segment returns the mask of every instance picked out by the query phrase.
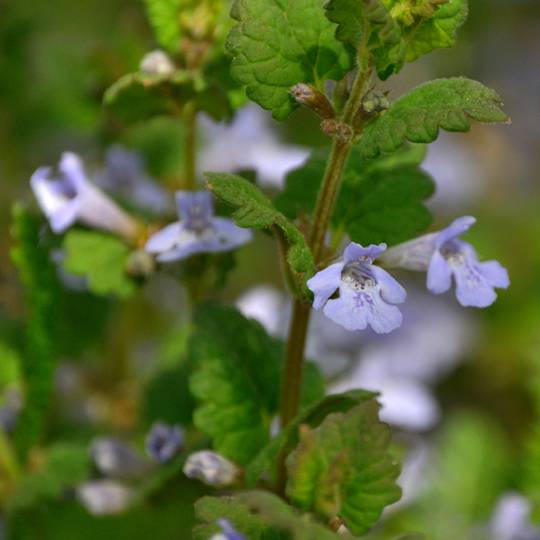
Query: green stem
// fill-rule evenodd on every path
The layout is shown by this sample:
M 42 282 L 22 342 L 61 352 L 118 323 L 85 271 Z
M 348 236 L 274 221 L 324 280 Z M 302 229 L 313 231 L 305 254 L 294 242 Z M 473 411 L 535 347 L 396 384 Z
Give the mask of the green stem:
M 281 424 L 282 430 L 298 414 L 299 410 L 305 344 L 310 319 L 311 307 L 296 298 L 290 325 L 287 352 L 282 389 L 281 412 Z M 324 259 L 325 239 L 343 175 L 352 146 L 353 140 L 345 141 L 335 137 L 332 147 L 319 194 L 313 220 L 313 226 L 310 237 L 310 247 L 317 265 Z M 366 42 L 360 47 L 358 72 L 342 115 L 341 122 L 352 126 L 359 110 L 371 76 L 371 68 L 365 48 Z M 280 466 L 280 491 L 283 491 L 285 475 L 284 456 L 282 456 Z
M 185 111 L 186 134 L 184 146 L 184 157 L 185 163 L 183 185 L 183 189 L 191 191 L 196 190 L 196 168 L 197 134 L 197 112 L 194 104 L 187 104 Z

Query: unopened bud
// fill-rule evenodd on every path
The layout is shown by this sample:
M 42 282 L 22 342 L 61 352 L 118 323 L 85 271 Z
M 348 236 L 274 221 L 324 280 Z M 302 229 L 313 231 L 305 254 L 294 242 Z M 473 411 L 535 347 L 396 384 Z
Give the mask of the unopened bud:
M 362 111 L 368 115 L 372 115 L 377 114 L 389 108 L 390 104 L 385 93 L 380 91 L 374 90 L 367 93 L 364 97 L 362 103 Z
M 91 514 L 96 515 L 108 515 L 117 514 L 125 511 L 131 502 L 133 497 L 132 491 L 128 488 L 119 483 L 109 480 L 97 480 L 95 481 L 90 481 L 78 487 L 77 491 L 77 495 L 80 501 Z
M 218 487 L 223 487 L 234 483 L 239 474 L 239 469 L 231 462 L 222 456 L 212 451 L 200 451 L 190 455 L 185 464 L 183 470 L 184 474 L 189 478 L 198 479 L 211 486 Z
M 321 124 L 321 128 L 324 133 L 332 137 L 344 142 L 349 142 L 354 136 L 354 132 L 353 128 L 349 125 L 338 121 L 333 119 L 326 119 Z
M 175 70 L 174 64 L 169 56 L 163 51 L 159 49 L 146 54 L 141 61 L 140 66 L 140 70 L 144 73 L 148 75 L 168 76 L 173 74 Z
M 172 459 L 182 448 L 184 437 L 182 430 L 177 426 L 170 426 L 162 422 L 156 422 L 146 437 L 146 448 L 149 455 L 158 462 L 164 463 Z
M 155 271 L 156 265 L 154 258 L 143 249 L 139 249 L 130 254 L 127 260 L 125 269 L 128 275 L 133 278 L 147 278 Z
M 291 88 L 291 94 L 298 103 L 310 109 L 322 118 L 327 119 L 335 118 L 335 112 L 333 107 L 325 95 L 309 84 L 299 83 Z

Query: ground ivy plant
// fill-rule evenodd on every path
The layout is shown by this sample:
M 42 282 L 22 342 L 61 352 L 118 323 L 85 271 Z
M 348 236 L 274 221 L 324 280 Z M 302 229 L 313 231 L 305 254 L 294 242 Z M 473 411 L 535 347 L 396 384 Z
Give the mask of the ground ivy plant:
M 233 0 L 145 0 L 148 18 L 161 49 L 146 54 L 138 70 L 121 78 L 105 92 L 104 108 L 127 125 L 165 114 L 184 126 L 184 171 L 172 182 L 178 216 L 141 212 L 110 197 L 93 182 L 80 156 L 66 150 L 56 171 L 44 166 L 31 175 L 31 188 L 53 232 L 43 240 L 39 220 L 22 205 L 14 211 L 14 258 L 26 287 L 30 321 L 23 368 L 29 394 L 13 440 L 0 440 L 2 465 L 10 472 L 0 494 L 15 508 L 29 504 L 22 493 L 31 484 L 30 498 L 50 498 L 89 475 L 86 454 L 77 447 L 46 447 L 42 471 L 24 468 L 30 448 L 44 444 L 44 415 L 51 397 L 57 332 L 52 314 L 60 297 L 57 265 L 65 277 L 81 278 L 94 296 L 127 300 L 156 272 L 166 271 L 182 282 L 189 294 L 191 317 L 184 340 L 186 384 L 176 391 L 187 395 L 192 411 L 191 437 L 163 420 L 148 433 L 145 446 L 156 464 L 132 488 L 129 504 L 134 506 L 172 477 L 185 475 L 213 486 L 214 491 L 195 502 L 196 524 L 192 538 L 237 540 L 280 539 L 313 540 L 362 537 L 376 525 L 386 507 L 400 500 L 400 465 L 390 451 L 391 431 L 379 418 L 378 395 L 362 390 L 327 396 L 321 371 L 305 357 L 306 338 L 313 309 L 352 332 L 390 333 L 402 325 L 401 307 L 408 294 L 391 272 L 396 268 L 425 273 L 426 289 L 437 295 L 454 287 L 460 305 L 485 309 L 496 300 L 496 290 L 509 287 L 507 271 L 496 261 L 480 261 L 474 247 L 460 237 L 476 222 L 472 216 L 458 216 L 442 230 L 428 231 L 432 217 L 423 202 L 435 191 L 432 178 L 420 168 L 427 144 L 436 140 L 440 131 L 467 132 L 473 123 L 507 123 L 499 95 L 479 82 L 458 76 L 429 81 L 390 101 L 383 83 L 409 63 L 437 49 L 452 46 L 468 12 L 467 0 Z M 271 197 L 249 178 L 217 171 L 196 175 L 199 114 L 227 122 L 248 97 L 281 122 L 301 106 L 318 118 L 329 148 L 315 151 L 303 166 L 288 174 L 283 191 Z M 233 264 L 231 253 L 257 238 L 256 229 L 275 237 L 293 306 L 287 341 L 270 336 L 262 326 L 216 298 Z M 401 539 L 418 537 L 404 530 Z M 53 264 L 48 253 L 60 253 Z

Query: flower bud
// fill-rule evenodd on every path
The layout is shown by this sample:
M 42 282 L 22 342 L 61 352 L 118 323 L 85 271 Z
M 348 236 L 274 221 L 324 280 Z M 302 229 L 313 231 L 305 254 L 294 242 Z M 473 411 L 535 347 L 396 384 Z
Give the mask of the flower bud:
M 338 121 L 333 119 L 326 119 L 321 124 L 321 128 L 324 133 L 334 138 L 336 138 L 344 142 L 350 141 L 354 136 L 354 132 L 353 128 L 349 125 Z
M 164 76 L 169 76 L 173 74 L 175 70 L 174 64 L 169 56 L 163 51 L 159 49 L 146 54 L 140 62 L 140 70 L 147 75 Z
M 183 470 L 184 474 L 189 478 L 198 479 L 211 486 L 218 487 L 223 487 L 234 483 L 239 473 L 239 469 L 231 462 L 222 456 L 212 451 L 200 451 L 190 455 L 185 464 Z
M 299 83 L 291 88 L 291 94 L 298 103 L 310 109 L 322 118 L 327 119 L 335 118 L 335 112 L 333 107 L 325 95 L 309 84 Z
M 183 444 L 184 436 L 182 430 L 177 426 L 170 426 L 162 422 L 156 422 L 146 437 L 146 448 L 149 455 L 154 459 L 160 463 L 164 463 L 172 459 L 180 450 Z
M 93 515 L 108 515 L 120 513 L 127 509 L 132 499 L 133 495 L 132 491 L 128 488 L 119 483 L 109 480 L 88 481 L 77 488 L 77 497 L 86 509 Z

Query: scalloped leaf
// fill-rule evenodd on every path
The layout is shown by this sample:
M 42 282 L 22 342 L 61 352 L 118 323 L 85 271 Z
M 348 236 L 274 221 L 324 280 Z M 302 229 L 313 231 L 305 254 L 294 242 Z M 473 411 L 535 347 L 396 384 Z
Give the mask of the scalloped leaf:
M 439 129 L 455 132 L 468 132 L 473 120 L 485 123 L 495 123 L 508 122 L 509 118 L 502 109 L 502 102 L 497 93 L 478 82 L 465 78 L 455 78 L 434 80 L 416 87 L 411 91 L 394 102 L 388 111 L 367 124 L 359 141 L 359 150 L 366 159 L 374 158 L 381 154 L 394 152 L 407 141 L 418 143 L 431 143 L 438 137 Z
M 266 109 L 271 110 L 275 119 L 284 120 L 297 105 L 290 95 L 290 88 L 300 82 L 311 83 L 321 89 L 325 80 L 340 80 L 354 66 L 349 48 L 335 38 L 336 25 L 326 18 L 322 0 L 235 0 L 231 14 L 238 22 L 229 35 L 226 45 L 233 57 L 232 74 L 240 82 L 246 86 L 248 97 Z
M 313 429 L 307 426 L 301 428 L 299 445 L 287 458 L 288 479 L 286 493 L 291 503 L 305 511 L 311 511 L 330 519 L 338 515 L 353 534 L 364 534 L 379 519 L 384 507 L 399 500 L 402 491 L 395 482 L 400 472 L 400 465 L 387 453 L 390 442 L 390 429 L 378 419 L 380 405 L 373 398 L 344 413 L 335 413 L 328 415 L 318 428 Z

